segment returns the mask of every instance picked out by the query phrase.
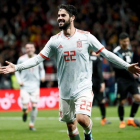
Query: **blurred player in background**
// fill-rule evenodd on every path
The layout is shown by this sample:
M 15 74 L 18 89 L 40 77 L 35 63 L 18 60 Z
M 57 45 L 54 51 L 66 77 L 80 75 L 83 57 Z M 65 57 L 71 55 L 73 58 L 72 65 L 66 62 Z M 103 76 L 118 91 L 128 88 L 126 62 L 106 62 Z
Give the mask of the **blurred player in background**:
M 133 73 L 137 75 L 140 74 L 140 68 L 136 66 L 139 64 L 130 64 L 124 61 L 118 57 L 114 54 L 107 50 L 105 48 L 93 35 L 86 31 L 79 30 L 74 27 L 74 21 L 77 15 L 77 10 L 74 6 L 70 5 L 60 5 L 58 12 L 58 16 L 57 20 L 59 25 L 59 27 L 62 31 L 56 35 L 52 37 L 47 43 L 41 52 L 36 56 L 20 64 L 16 65 L 7 61 L 8 66 L 0 67 L 0 72 L 5 74 L 26 69 L 28 69 L 37 65 L 46 59 L 49 59 L 52 55 L 55 57 L 57 65 L 57 72 L 59 91 L 59 120 L 66 123 L 68 131 L 68 135 L 70 140 L 80 140 L 80 138 L 77 126 L 77 122 L 83 127 L 84 131 L 85 140 L 93 140 L 92 135 L 92 121 L 90 118 L 91 114 L 93 97 L 92 88 L 92 82 L 91 80 L 92 76 L 91 65 L 90 54 L 90 50 L 92 50 L 98 54 L 99 52 L 103 56 L 108 60 Z
M 116 82 L 115 87 L 117 89 L 115 89 L 117 96 L 118 100 L 119 98 L 118 114 L 121 122 L 119 127 L 121 128 L 125 128 L 126 125 L 124 121 L 124 105 L 126 101 L 128 93 L 131 93 L 133 95 L 134 101 L 132 105 L 130 116 L 128 120 L 127 121 L 127 125 L 131 125 L 136 126 L 135 122 L 134 121 L 134 117 L 138 109 L 140 100 L 140 95 L 138 89 L 138 83 L 137 83 L 135 78 L 134 78 L 133 74 L 124 69 L 122 69 L 119 67 L 115 65 L 114 66 L 115 74 L 115 78 Z M 119 56 L 119 57 L 125 61 L 130 64 L 133 62 L 133 52 L 129 49 L 128 48 L 130 44 L 130 40 L 128 34 L 126 33 L 121 33 L 119 37 L 119 40 L 120 46 L 118 46 L 114 49 L 114 53 Z
M 101 123 L 101 125 L 110 124 L 111 122 L 106 119 L 106 115 L 105 100 L 105 85 L 102 73 L 102 56 L 101 58 L 100 54 L 96 54 L 95 52 L 91 51 L 91 54 L 90 59 L 92 62 L 92 81 L 93 85 L 92 87 L 94 95 L 94 100 L 97 100 L 98 102 L 101 113 L 102 118 Z
M 43 83 L 45 80 L 45 74 L 44 67 L 43 63 L 40 63 L 40 64 L 36 66 L 29 69 L 23 70 L 24 71 L 19 71 L 15 72 L 17 80 L 20 85 L 20 95 L 22 104 L 23 116 L 22 116 L 24 123 L 27 119 L 28 109 L 28 105 L 31 100 L 32 108 L 30 115 L 30 118 L 29 129 L 35 131 L 34 125 L 38 110 L 37 109 L 37 104 L 39 100 L 40 92 L 40 79 Z M 34 44 L 30 43 L 29 43 L 25 45 L 26 54 L 22 56 L 18 59 L 17 64 L 20 64 L 37 55 L 35 53 L 35 48 Z

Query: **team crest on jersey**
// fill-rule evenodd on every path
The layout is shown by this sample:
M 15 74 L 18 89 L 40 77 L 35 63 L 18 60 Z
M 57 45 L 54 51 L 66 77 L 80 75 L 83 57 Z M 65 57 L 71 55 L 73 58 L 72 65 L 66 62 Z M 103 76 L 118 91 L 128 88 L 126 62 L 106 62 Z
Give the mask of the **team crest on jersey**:
M 82 41 L 78 40 L 80 41 L 77 41 L 77 48 L 82 48 Z

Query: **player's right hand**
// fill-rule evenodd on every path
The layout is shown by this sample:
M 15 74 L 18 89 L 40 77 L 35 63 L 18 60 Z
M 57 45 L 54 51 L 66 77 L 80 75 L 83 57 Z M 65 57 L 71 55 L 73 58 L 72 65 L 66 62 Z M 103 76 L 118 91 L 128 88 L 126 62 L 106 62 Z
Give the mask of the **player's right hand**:
M 12 63 L 7 61 L 5 62 L 9 65 L 0 67 L 0 73 L 6 74 L 10 73 L 15 72 L 15 65 Z

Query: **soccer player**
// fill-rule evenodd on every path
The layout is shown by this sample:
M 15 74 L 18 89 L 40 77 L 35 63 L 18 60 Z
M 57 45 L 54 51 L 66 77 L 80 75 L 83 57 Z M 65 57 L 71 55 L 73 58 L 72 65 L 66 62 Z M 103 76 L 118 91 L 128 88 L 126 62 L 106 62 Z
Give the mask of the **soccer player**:
M 36 56 L 32 58 L 21 64 L 15 65 L 7 61 L 8 66 L 0 67 L 0 72 L 5 74 L 30 68 L 37 65 L 46 59 L 49 59 L 52 55 L 55 57 L 57 65 L 57 72 L 59 91 L 59 116 L 60 116 L 59 120 L 66 123 L 68 131 L 68 135 L 70 140 L 80 140 L 80 138 L 77 126 L 77 122 L 83 127 L 84 131 L 85 140 L 93 140 L 92 135 L 92 120 L 90 119 L 91 113 L 93 96 L 92 89 L 92 83 L 91 79 L 92 75 L 90 55 L 90 50 L 92 50 L 98 54 L 99 52 L 103 56 L 110 61 L 131 72 L 137 75 L 140 74 L 140 68 L 137 67 L 138 63 L 134 64 L 130 64 L 124 61 L 118 57 L 114 54 L 107 50 L 105 48 L 93 35 L 86 31 L 82 31 L 74 27 L 74 21 L 77 15 L 77 11 L 75 7 L 71 5 L 60 5 L 59 7 L 57 20 L 59 27 L 62 31 L 56 35 L 52 37 L 47 43 L 41 52 Z
M 135 122 L 134 121 L 134 117 L 138 109 L 140 100 L 140 95 L 138 89 L 138 85 L 132 73 L 131 73 L 126 70 L 114 65 L 115 75 L 116 85 L 115 85 L 117 97 L 119 100 L 118 113 L 120 121 L 119 129 L 120 128 L 125 128 L 126 125 L 124 121 L 124 105 L 126 101 L 128 93 L 128 92 L 132 94 L 134 99 L 134 101 L 132 105 L 130 116 L 128 120 L 127 121 L 127 125 L 131 125 L 136 126 Z M 114 53 L 117 55 L 126 62 L 131 64 L 133 61 L 133 52 L 129 49 L 128 48 L 130 44 L 130 40 L 128 34 L 123 32 L 123 33 L 120 34 L 119 39 L 120 46 L 118 46 L 114 49 Z
M 98 102 L 101 113 L 102 118 L 101 123 L 101 125 L 110 124 L 111 122 L 106 119 L 106 115 L 105 100 L 105 85 L 102 73 L 102 56 L 101 58 L 100 54 L 96 54 L 95 52 L 91 51 L 90 59 L 92 62 L 92 81 L 93 85 L 92 87 L 94 95 L 94 100 L 97 100 Z
M 19 71 L 15 72 L 17 80 L 20 85 L 20 94 L 22 105 L 23 114 L 22 118 L 24 122 L 27 120 L 28 108 L 29 101 L 31 100 L 32 108 L 30 115 L 30 118 L 29 129 L 35 131 L 34 125 L 37 114 L 37 104 L 39 100 L 40 90 L 39 92 L 40 84 L 40 79 L 43 83 L 45 80 L 45 72 L 44 67 L 42 61 L 40 64 L 36 66 L 29 69 L 23 70 L 24 71 Z M 35 47 L 33 43 L 27 43 L 25 46 L 26 54 L 20 57 L 18 60 L 17 64 L 20 64 L 26 61 L 31 58 L 35 57 L 36 56 L 35 51 Z

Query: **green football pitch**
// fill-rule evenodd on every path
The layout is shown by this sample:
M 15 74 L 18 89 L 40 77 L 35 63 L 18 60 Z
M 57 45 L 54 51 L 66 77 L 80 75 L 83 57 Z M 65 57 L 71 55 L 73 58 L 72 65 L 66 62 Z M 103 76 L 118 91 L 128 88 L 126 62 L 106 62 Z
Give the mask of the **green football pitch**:
M 70 140 L 67 136 L 65 123 L 60 123 L 58 120 L 58 110 L 45 110 L 43 111 L 39 111 L 35 126 L 37 130 L 38 131 L 29 131 L 28 125 L 29 119 L 29 114 L 28 117 L 28 121 L 24 123 L 21 118 L 22 114 L 22 112 L 0 112 L 0 140 Z M 107 107 L 107 119 L 111 121 L 113 123 L 109 125 L 103 125 L 105 126 L 100 125 L 100 112 L 98 107 L 93 107 L 92 112 L 92 118 L 91 116 L 93 123 L 92 131 L 94 139 L 95 140 L 140 140 L 140 128 L 138 127 L 128 126 L 127 125 L 125 129 L 119 129 L 119 120 L 117 114 L 117 107 Z M 125 107 L 125 121 L 126 121 L 129 115 L 130 109 L 130 107 Z M 81 140 L 84 140 L 82 128 L 78 125 Z M 138 111 L 135 118 L 140 120 L 140 111 Z

